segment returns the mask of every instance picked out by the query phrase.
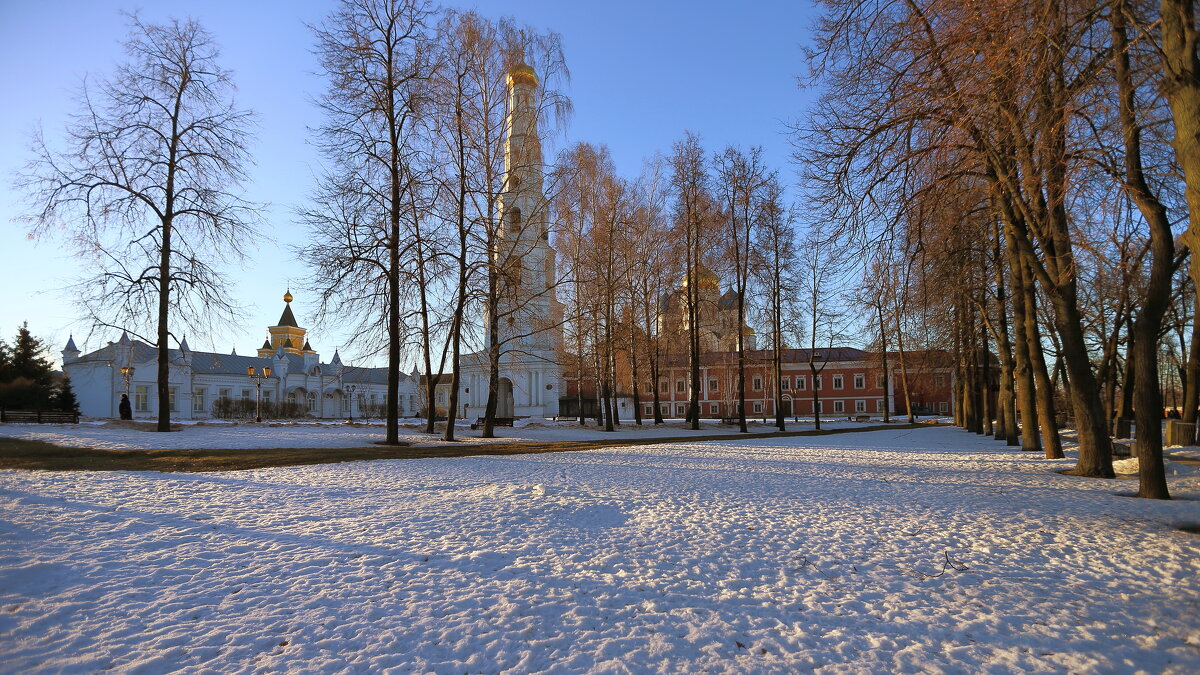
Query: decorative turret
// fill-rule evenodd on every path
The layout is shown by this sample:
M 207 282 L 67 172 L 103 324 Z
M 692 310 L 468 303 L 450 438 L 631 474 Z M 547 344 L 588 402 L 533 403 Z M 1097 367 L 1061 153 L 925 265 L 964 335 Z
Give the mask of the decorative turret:
M 114 355 L 114 361 L 120 366 L 132 366 L 132 350 L 133 344 L 126 331 L 123 331 L 119 339 L 116 344 L 116 349 Z
M 281 346 L 276 352 L 272 361 L 275 374 L 281 381 L 285 379 L 288 372 L 288 366 L 289 362 L 284 350 Z
M 306 340 L 301 351 L 304 358 L 304 368 L 306 372 L 310 372 L 313 368 L 319 364 L 319 356 L 315 350 L 314 351 L 308 341 Z
M 278 350 L 282 348 L 285 352 L 298 355 L 303 353 L 298 345 L 306 344 L 306 329 L 299 327 L 290 304 L 293 298 L 289 288 L 283 296 L 285 306 L 277 325 L 268 328 L 270 337 L 258 351 L 258 357 L 270 357 Z
M 186 365 L 190 365 L 192 358 L 192 354 L 186 339 L 186 335 L 181 339 L 179 347 L 181 362 Z
M 62 351 L 63 361 L 64 364 L 71 363 L 79 359 L 80 355 L 80 351 L 76 346 L 73 340 L 73 333 L 69 338 L 68 342 Z

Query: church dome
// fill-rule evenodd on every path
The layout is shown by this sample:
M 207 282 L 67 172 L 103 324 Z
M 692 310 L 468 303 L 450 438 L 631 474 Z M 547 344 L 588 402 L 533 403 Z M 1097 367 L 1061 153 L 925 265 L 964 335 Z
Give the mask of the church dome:
M 719 277 L 711 270 L 701 263 L 692 273 L 696 277 L 698 287 L 702 289 L 718 289 L 719 285 Z M 689 279 L 686 275 L 681 284 L 681 288 L 687 288 Z
M 509 76 L 513 83 L 520 82 L 534 86 L 538 86 L 538 79 L 536 73 L 532 67 L 522 62 L 516 66 L 510 71 Z
M 285 293 L 283 297 L 283 299 L 285 303 L 290 303 L 293 299 L 293 297 L 291 293 L 289 288 Z

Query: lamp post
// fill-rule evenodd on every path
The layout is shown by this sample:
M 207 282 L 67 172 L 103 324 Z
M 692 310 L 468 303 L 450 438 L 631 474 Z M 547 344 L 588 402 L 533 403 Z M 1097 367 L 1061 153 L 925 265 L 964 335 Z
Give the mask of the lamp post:
M 128 396 L 130 392 L 130 381 L 135 369 L 128 365 L 120 368 L 119 371 L 123 377 L 124 381 L 125 389 L 124 393 Z
M 252 366 L 247 368 L 248 377 L 256 384 L 257 391 L 256 410 L 256 423 L 262 423 L 261 412 L 261 390 L 263 381 L 271 376 L 271 367 L 264 367 L 259 370 Z
M 347 384 L 344 388 L 349 395 L 349 423 L 353 423 L 354 394 L 357 388 L 356 384 Z

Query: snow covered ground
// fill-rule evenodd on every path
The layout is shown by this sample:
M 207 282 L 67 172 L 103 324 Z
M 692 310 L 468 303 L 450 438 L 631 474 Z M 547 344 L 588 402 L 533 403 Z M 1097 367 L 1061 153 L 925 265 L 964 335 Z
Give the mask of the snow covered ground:
M 1072 461 L 1047 461 L 950 427 L 809 437 L 648 446 L 541 455 L 366 462 L 201 474 L 0 472 L 0 670 L 11 672 L 276 672 L 722 671 L 925 672 L 1199 672 L 1200 660 L 1200 537 L 1175 529 L 1200 520 L 1200 472 L 1174 472 L 1169 480 L 1177 501 L 1154 502 L 1123 497 L 1136 483 L 1075 478 L 1054 473 Z
M 384 439 L 385 433 L 381 423 L 307 422 L 242 423 L 213 422 L 180 424 L 177 433 L 155 433 L 153 423 L 129 423 L 98 421 L 79 425 L 23 424 L 0 424 L 0 435 L 47 442 L 62 446 L 104 449 L 310 448 L 367 447 Z M 616 438 L 657 438 L 685 436 L 700 433 L 704 435 L 737 435 L 737 427 L 704 420 L 700 432 L 689 431 L 682 420 L 670 420 L 662 425 L 642 425 L 624 424 L 615 432 L 604 432 L 591 421 L 586 428 L 573 421 L 522 421 L 515 428 L 501 427 L 496 429 L 497 439 L 482 439 L 480 430 L 471 430 L 468 423 L 455 428 L 459 441 L 481 442 L 604 440 Z M 417 446 L 443 445 L 439 435 L 431 436 L 422 432 L 423 424 L 416 419 L 402 421 L 400 439 Z M 843 420 L 822 422 L 823 428 L 846 428 L 880 423 L 857 423 Z M 749 425 L 752 432 L 773 432 L 774 426 L 756 422 Z M 813 429 L 810 419 L 797 424 L 788 423 L 789 430 Z

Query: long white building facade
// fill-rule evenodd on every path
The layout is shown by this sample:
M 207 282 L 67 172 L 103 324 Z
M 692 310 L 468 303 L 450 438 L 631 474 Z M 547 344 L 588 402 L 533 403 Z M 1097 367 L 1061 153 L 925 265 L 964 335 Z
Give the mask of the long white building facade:
M 268 328 L 269 336 L 255 356 L 192 351 L 184 338 L 178 349 L 169 350 L 169 397 L 173 419 L 210 419 L 230 408 L 229 402 L 243 402 L 243 408 L 258 404 L 258 381 L 248 377 L 249 368 L 260 374 L 270 367 L 270 376 L 260 381 L 263 403 L 287 402 L 294 416 L 333 419 L 376 417 L 386 400 L 387 368 L 367 368 L 345 365 L 336 349 L 329 363 L 322 362 L 307 340 L 307 330 L 298 326 L 290 305 L 292 298 L 290 292 L 284 296 L 285 308 L 277 325 Z M 117 418 L 121 394 L 129 394 L 134 418 L 157 419 L 157 348 L 122 333 L 118 340 L 87 354 L 79 352 L 72 337 L 62 352 L 64 370 L 71 380 L 83 416 L 97 418 Z M 401 374 L 399 403 L 402 416 L 418 416 L 422 402 L 415 378 Z

